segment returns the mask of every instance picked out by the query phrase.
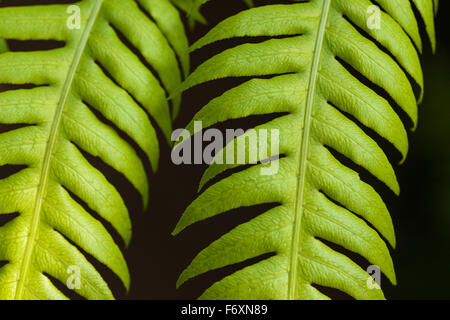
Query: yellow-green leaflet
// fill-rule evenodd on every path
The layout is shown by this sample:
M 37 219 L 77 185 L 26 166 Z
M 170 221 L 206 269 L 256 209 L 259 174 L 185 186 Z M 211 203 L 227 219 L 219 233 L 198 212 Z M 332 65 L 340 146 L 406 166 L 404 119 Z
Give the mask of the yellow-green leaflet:
M 282 114 L 274 119 L 258 126 L 256 132 L 279 130 L 279 159 L 267 164 L 252 165 L 223 178 L 206 188 L 185 211 L 175 229 L 174 235 L 195 223 L 239 208 L 267 204 L 276 204 L 255 218 L 236 227 L 201 251 L 179 277 L 178 285 L 206 272 L 272 253 L 270 257 L 242 269 L 215 283 L 202 294 L 202 299 L 328 299 L 316 285 L 338 289 L 357 299 L 384 299 L 383 292 L 368 285 L 371 279 L 366 271 L 345 255 L 332 249 L 327 243 L 331 242 L 360 255 L 379 268 L 395 284 L 397 280 L 387 244 L 395 247 L 395 234 L 391 218 L 385 203 L 372 186 L 362 181 L 358 173 L 337 159 L 336 152 L 363 168 L 398 194 L 400 190 L 395 173 L 384 151 L 361 127 L 367 127 L 393 145 L 405 158 L 408 151 L 407 131 L 400 118 L 388 101 L 387 95 L 404 111 L 416 126 L 418 118 L 417 102 L 423 93 L 414 94 L 412 81 L 423 91 L 423 77 L 418 55 L 423 46 L 412 5 L 419 9 L 434 48 L 434 12 L 438 1 L 426 0 L 378 0 L 379 25 L 370 19 L 377 9 L 370 0 L 312 0 L 280 5 L 262 6 L 246 10 L 221 22 L 190 48 L 195 50 L 218 41 L 238 37 L 268 37 L 273 39 L 239 45 L 221 52 L 200 65 L 185 81 L 180 90 L 217 79 L 231 77 L 248 77 L 252 78 L 212 100 L 197 113 L 188 128 L 193 135 L 194 121 L 202 121 L 204 128 L 229 120 L 267 114 Z M 203 175 L 200 188 L 223 172 L 240 166 L 236 164 L 212 164 Z M 262 175 L 260 170 L 274 163 L 280 168 L 275 175 Z M 234 142 L 217 155 L 218 160 L 234 146 Z M 382 88 L 387 97 L 379 95 L 373 87 Z M 256 151 L 247 146 L 246 153 Z M 246 139 L 244 134 L 237 141 Z
M 95 212 L 116 230 L 128 245 L 131 235 L 131 224 L 128 211 L 119 193 L 101 172 L 88 162 L 83 153 L 97 157 L 127 178 L 141 195 L 145 206 L 148 201 L 148 182 L 143 163 L 132 146 L 122 136 L 127 136 L 141 148 L 148 157 L 154 170 L 158 167 L 159 145 L 151 118 L 169 140 L 171 132 L 171 113 L 165 91 L 171 93 L 181 84 L 182 74 L 177 61 L 177 55 L 186 74 L 188 70 L 187 41 L 178 11 L 168 0 L 83 0 L 71 5 L 57 4 L 0 8 L 0 38 L 18 40 L 57 40 L 66 43 L 62 48 L 27 52 L 5 52 L 0 54 L 0 84 L 31 84 L 38 86 L 30 89 L 11 90 L 0 93 L 0 124 L 22 125 L 0 134 L 0 165 L 24 165 L 24 169 L 0 181 L 0 214 L 5 215 L 17 213 L 17 217 L 0 227 L 0 262 L 6 262 L 0 269 L 0 299 L 66 299 L 49 279 L 48 275 L 65 285 L 71 275 L 78 275 L 81 283 L 71 288 L 87 299 L 112 299 L 113 295 L 97 270 L 91 265 L 78 247 L 111 269 L 129 289 L 130 280 L 128 269 L 122 253 L 102 223 L 91 214 L 87 208 Z M 172 115 L 176 117 L 180 102 L 180 95 L 174 95 Z

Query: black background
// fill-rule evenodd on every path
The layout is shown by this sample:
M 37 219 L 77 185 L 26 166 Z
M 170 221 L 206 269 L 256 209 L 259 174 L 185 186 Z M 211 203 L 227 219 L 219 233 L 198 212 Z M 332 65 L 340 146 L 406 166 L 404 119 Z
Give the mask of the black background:
M 422 60 L 425 78 L 425 101 L 420 107 L 419 129 L 410 133 L 410 153 L 404 165 L 395 167 L 402 190 L 399 198 L 369 177 L 362 176 L 381 193 L 392 215 L 397 235 L 397 248 L 391 251 L 397 272 L 398 286 L 394 287 L 384 277 L 381 284 L 388 299 L 449 299 L 450 238 L 450 73 L 449 20 L 446 15 L 450 13 L 449 1 L 441 1 L 437 24 L 438 46 L 436 54 L 432 55 L 428 40 L 423 34 L 425 52 Z M 228 230 L 260 213 L 262 209 L 240 210 L 200 223 L 172 238 L 170 234 L 183 211 L 196 196 L 196 190 L 205 166 L 176 166 L 171 163 L 169 146 L 163 144 L 160 168 L 156 175 L 150 174 L 150 206 L 144 213 L 137 192 L 119 175 L 108 168 L 103 168 L 106 175 L 117 187 L 125 199 L 132 217 L 134 233 L 130 246 L 124 251 L 130 269 L 132 281 L 130 293 L 126 294 L 125 290 L 118 279 L 104 267 L 93 261 L 110 284 L 117 297 L 123 299 L 190 299 L 198 297 L 208 286 L 230 273 L 256 260 L 210 273 L 188 282 L 177 291 L 174 285 L 179 275 L 199 251 Z M 174 128 L 184 127 L 196 112 L 211 99 L 246 79 L 216 81 L 194 88 L 184 94 L 181 114 L 175 123 Z M 245 8 L 240 0 L 213 0 L 204 7 L 203 13 L 211 26 Z M 214 54 L 243 41 L 221 41 L 192 54 L 192 70 Z M 251 120 L 230 122 L 221 126 L 248 128 L 264 120 L 259 117 Z M 197 25 L 189 34 L 190 44 L 198 39 L 208 31 L 210 27 Z M 3 5 L 39 3 L 70 3 L 74 1 L 19 1 L 5 0 Z M 340 248 L 335 248 L 353 257 L 364 269 L 369 265 L 367 261 Z M 334 290 L 320 288 L 332 297 L 344 299 L 350 298 Z M 398 161 L 398 155 L 387 148 L 390 160 L 394 163 Z M 257 1 L 257 4 L 290 2 L 286 1 Z M 19 47 L 25 44 L 10 42 L 11 46 Z M 61 288 L 66 294 L 77 297 Z M 89 159 L 94 163 L 98 159 Z

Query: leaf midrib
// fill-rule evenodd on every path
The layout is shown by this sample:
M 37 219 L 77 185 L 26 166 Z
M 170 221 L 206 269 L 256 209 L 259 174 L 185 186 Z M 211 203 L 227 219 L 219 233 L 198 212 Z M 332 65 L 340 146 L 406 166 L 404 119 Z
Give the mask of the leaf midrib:
M 37 189 L 30 230 L 27 239 L 24 255 L 22 262 L 15 294 L 15 299 L 17 300 L 22 298 L 30 265 L 32 255 L 34 250 L 36 238 L 39 226 L 42 203 L 47 189 L 50 165 L 56 142 L 61 122 L 61 120 L 66 104 L 68 96 L 71 90 L 74 78 L 87 44 L 88 39 L 102 6 L 103 0 L 97 0 L 94 5 L 93 9 L 75 52 L 73 60 L 63 86 L 60 99 L 57 105 L 45 152 L 40 175 L 40 181 Z
M 294 228 L 292 236 L 288 285 L 288 293 L 287 298 L 292 301 L 296 296 L 297 272 L 298 274 L 297 264 L 300 241 L 301 226 L 303 211 L 303 205 L 305 182 L 307 163 L 307 156 L 309 152 L 309 140 L 312 112 L 316 90 L 316 86 L 325 32 L 330 9 L 331 0 L 324 0 L 321 17 L 316 39 L 314 52 L 309 81 L 304 118 L 304 124 L 303 128 L 302 141 L 299 146 L 297 162 L 299 166 L 298 173 L 296 203 L 295 207 Z

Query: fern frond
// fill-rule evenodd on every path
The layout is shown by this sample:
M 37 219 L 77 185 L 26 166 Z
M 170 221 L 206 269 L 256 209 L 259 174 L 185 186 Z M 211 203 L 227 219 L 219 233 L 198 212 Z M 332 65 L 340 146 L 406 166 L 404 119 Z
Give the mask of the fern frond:
M 171 132 L 171 118 L 165 90 L 170 94 L 180 83 L 182 78 L 177 59 L 177 54 L 186 74 L 188 69 L 187 42 L 178 12 L 168 0 L 83 0 L 72 6 L 59 4 L 0 8 L 0 38 L 19 40 L 56 40 L 65 42 L 64 48 L 27 52 L 7 52 L 0 54 L 0 83 L 17 85 L 32 84 L 35 88 L 12 90 L 0 93 L 0 123 L 14 125 L 11 130 L 0 134 L 0 165 L 18 165 L 27 167 L 12 175 L 0 180 L 0 215 L 14 217 L 0 229 L 0 299 L 66 299 L 65 295 L 51 282 L 49 276 L 65 285 L 70 276 L 69 267 L 78 268 L 81 284 L 75 291 L 87 299 L 110 299 L 114 296 L 99 273 L 81 252 L 84 251 L 111 269 L 128 289 L 130 281 L 127 265 L 119 248 L 100 220 L 90 212 L 96 213 L 116 230 L 128 245 L 131 234 L 131 224 L 127 207 L 113 184 L 85 158 L 84 153 L 97 157 L 127 178 L 140 193 L 145 207 L 148 201 L 148 183 L 144 164 L 126 137 L 135 142 L 147 155 L 154 170 L 158 167 L 159 147 L 155 128 L 150 121 L 149 113 L 168 140 Z M 68 26 L 68 20 L 79 7 L 81 16 L 80 28 Z M 178 111 L 181 96 L 175 95 L 173 115 Z
M 207 22 L 206 20 L 200 12 L 200 7 L 201 7 L 203 3 L 202 3 L 198 0 L 171 0 L 176 6 L 182 10 L 187 13 L 188 18 L 190 27 L 193 28 L 196 22 L 203 23 L 201 24 L 206 24 Z
M 175 229 L 174 235 L 197 222 L 240 208 L 266 204 L 278 205 L 230 231 L 199 253 L 179 278 L 178 286 L 190 279 L 207 272 L 268 254 L 272 256 L 238 271 L 213 284 L 200 298 L 208 299 L 328 299 L 315 285 L 336 288 L 358 299 L 384 299 L 382 290 L 370 290 L 367 285 L 369 274 L 349 258 L 329 247 L 328 241 L 358 254 L 379 267 L 395 285 L 396 279 L 392 260 L 384 238 L 395 247 L 394 227 L 386 205 L 373 187 L 361 180 L 358 173 L 338 160 L 338 153 L 366 170 L 398 194 L 399 188 L 395 173 L 384 151 L 360 126 L 369 128 L 392 144 L 405 158 L 409 149 L 405 126 L 387 99 L 365 84 L 369 82 L 383 90 L 409 117 L 415 126 L 417 122 L 417 101 L 408 75 L 423 90 L 423 78 L 418 55 L 421 45 L 418 26 L 409 0 L 377 0 L 382 7 L 380 28 L 368 27 L 368 8 L 374 4 L 368 0 L 311 0 L 298 3 L 264 6 L 246 10 L 220 23 L 191 47 L 195 50 L 223 39 L 264 36 L 274 38 L 263 42 L 244 44 L 224 51 L 200 65 L 182 85 L 181 90 L 216 79 L 231 77 L 250 77 L 254 78 L 215 98 L 198 112 L 187 128 L 193 134 L 195 121 L 202 121 L 204 128 L 232 119 L 242 119 L 254 115 L 275 114 L 280 116 L 255 128 L 257 133 L 262 129 L 279 130 L 279 157 L 268 164 L 256 164 L 213 182 L 219 174 L 241 165 L 212 163 L 203 176 L 200 188 L 212 183 L 186 210 Z M 425 20 L 430 37 L 434 38 L 433 17 L 430 13 L 431 0 L 414 1 Z M 219 161 L 240 142 L 245 141 L 246 133 L 230 143 L 215 156 Z M 261 169 L 276 163 L 280 167 L 276 175 L 261 175 Z M 260 163 L 265 159 L 247 144 L 245 152 L 254 155 Z

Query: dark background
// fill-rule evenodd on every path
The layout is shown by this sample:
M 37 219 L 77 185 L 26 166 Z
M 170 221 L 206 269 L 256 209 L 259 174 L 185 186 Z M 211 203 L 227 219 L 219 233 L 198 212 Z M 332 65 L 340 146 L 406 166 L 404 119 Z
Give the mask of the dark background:
M 381 284 L 388 299 L 450 299 L 450 278 L 447 274 L 450 270 L 450 105 L 450 74 L 449 19 L 450 7 L 448 1 L 440 1 L 440 9 L 437 22 L 437 53 L 432 55 L 428 40 L 423 35 L 425 51 L 422 59 L 425 79 L 425 99 L 420 108 L 420 120 L 418 129 L 410 134 L 410 153 L 404 165 L 395 167 L 402 190 L 401 196 L 397 197 L 369 177 L 365 177 L 380 192 L 392 215 L 397 235 L 397 248 L 391 251 L 396 269 L 398 284 L 395 288 L 384 277 Z M 150 177 L 151 191 L 149 208 L 143 213 L 135 190 L 119 176 L 106 168 L 106 174 L 124 196 L 132 217 L 134 234 L 131 244 L 125 251 L 132 279 L 131 289 L 128 295 L 118 279 L 105 268 L 93 261 L 108 281 L 118 298 L 127 299 L 190 299 L 198 297 L 211 284 L 234 271 L 257 260 L 215 271 L 188 282 L 176 291 L 175 284 L 178 276 L 200 250 L 235 226 L 250 219 L 260 212 L 261 208 L 246 210 L 237 210 L 236 214 L 226 214 L 198 224 L 174 237 L 169 236 L 183 211 L 196 196 L 196 191 L 204 166 L 176 166 L 171 164 L 169 147 L 163 144 L 159 172 Z M 174 126 L 176 128 L 184 127 L 198 110 L 210 100 L 245 79 L 217 81 L 194 88 L 185 93 L 181 113 Z M 203 12 L 212 27 L 227 17 L 245 8 L 240 0 L 213 0 L 204 7 Z M 192 69 L 216 53 L 242 42 L 233 40 L 220 42 L 194 53 L 192 57 Z M 229 122 L 225 126 L 248 128 L 264 120 L 254 118 L 244 121 Z M 206 33 L 209 27 L 197 25 L 189 34 L 191 44 Z M 334 298 L 349 298 L 333 290 L 321 288 Z M 346 252 L 365 269 L 369 263 L 359 257 Z M 388 150 L 390 160 L 394 163 L 398 160 L 398 155 Z M 21 1 L 4 0 L 5 5 L 25 3 Z M 25 2 L 44 3 L 51 2 L 68 3 L 73 1 L 36 1 Z M 11 47 L 24 45 L 12 42 Z M 280 3 L 289 1 L 275 1 Z

